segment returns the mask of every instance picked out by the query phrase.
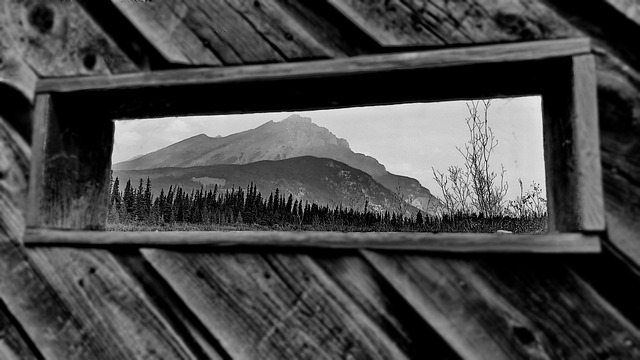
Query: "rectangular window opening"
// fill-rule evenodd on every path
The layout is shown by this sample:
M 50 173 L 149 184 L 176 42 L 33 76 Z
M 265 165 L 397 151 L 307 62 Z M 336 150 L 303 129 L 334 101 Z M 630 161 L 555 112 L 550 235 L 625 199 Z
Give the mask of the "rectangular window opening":
M 162 118 L 116 122 L 107 222 L 107 231 L 227 231 L 248 230 L 373 232 L 449 232 L 542 234 L 548 232 L 541 96 L 350 107 L 324 110 Z

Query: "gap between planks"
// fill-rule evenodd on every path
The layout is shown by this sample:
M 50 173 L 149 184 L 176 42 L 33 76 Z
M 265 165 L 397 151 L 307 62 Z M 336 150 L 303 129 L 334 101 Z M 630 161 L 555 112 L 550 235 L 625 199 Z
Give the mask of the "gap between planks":
M 23 243 L 28 246 L 102 247 L 120 246 L 181 248 L 185 250 L 202 247 L 220 248 L 237 247 L 273 247 L 299 249 L 305 248 L 328 249 L 371 249 L 413 251 L 500 253 L 597 253 L 601 252 L 600 235 L 581 233 L 539 234 L 443 233 L 417 233 L 401 232 L 385 233 L 363 232 L 300 232 L 252 231 L 206 232 L 202 231 L 184 232 L 130 232 L 80 231 L 33 228 L 26 230 Z
M 590 53 L 591 49 L 589 38 L 574 38 L 561 40 L 550 40 L 488 45 L 387 54 L 357 56 L 348 58 L 287 63 L 236 66 L 217 68 L 198 68 L 103 76 L 59 78 L 43 79 L 38 82 L 36 92 L 40 93 L 55 92 L 68 92 L 88 90 L 113 90 L 165 86 L 198 85 L 233 82 L 303 78 L 315 76 L 340 75 L 348 75 L 407 69 L 427 68 L 539 60 L 580 55 Z

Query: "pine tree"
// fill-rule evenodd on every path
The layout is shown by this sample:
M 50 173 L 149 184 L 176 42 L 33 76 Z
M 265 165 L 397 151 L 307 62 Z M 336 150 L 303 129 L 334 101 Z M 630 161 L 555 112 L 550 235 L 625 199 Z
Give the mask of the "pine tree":
M 146 220 L 150 217 L 152 205 L 152 201 L 151 184 L 150 178 L 148 176 L 145 189 L 143 197 L 143 218 Z
M 143 180 L 141 177 L 139 180 L 139 185 L 137 190 L 135 190 L 135 219 L 138 221 L 143 221 L 144 219 L 144 210 L 145 206 L 144 195 L 144 189 Z
M 111 193 L 109 201 L 108 212 L 108 221 L 111 223 L 119 223 L 120 221 L 121 204 L 122 202 L 121 196 L 119 188 L 119 180 L 117 176 L 111 189 Z
M 135 196 L 134 191 L 132 188 L 130 179 L 128 180 L 125 187 L 124 196 L 123 194 L 124 207 L 126 211 L 126 216 L 127 220 L 132 220 L 134 216 L 135 208 Z

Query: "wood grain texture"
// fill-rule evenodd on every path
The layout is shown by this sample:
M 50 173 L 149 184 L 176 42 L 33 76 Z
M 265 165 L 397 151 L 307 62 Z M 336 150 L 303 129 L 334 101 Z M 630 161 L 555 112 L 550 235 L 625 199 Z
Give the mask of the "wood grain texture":
M 385 46 L 431 46 L 441 44 L 459 44 L 520 41 L 559 38 L 578 36 L 579 32 L 572 28 L 569 23 L 555 13 L 542 2 L 533 0 L 468 1 L 424 0 L 361 1 L 353 0 L 329 0 L 337 8 Z
M 26 196 L 28 189 L 30 148 L 20 135 L 0 116 L 0 233 L 16 241 L 20 240 L 24 232 L 25 226 L 24 214 L 27 207 L 26 200 Z
M 28 219 L 29 225 L 73 229 L 103 229 L 106 221 L 109 179 L 113 141 L 114 125 L 110 119 L 101 118 L 90 109 L 86 108 L 87 104 L 77 104 L 72 107 L 58 107 L 50 96 L 36 98 L 35 129 L 32 146 L 33 150 L 30 202 L 30 214 Z M 95 120 L 88 124 L 85 117 L 91 117 Z
M 107 251 L 81 251 L 66 249 L 27 250 L 19 244 L 25 221 L 20 210 L 25 201 L 26 195 L 25 185 L 29 170 L 29 148 L 0 117 L 0 143 L 7 152 L 1 152 L 2 160 L 12 158 L 8 163 L 1 162 L 0 192 L 1 207 L 0 220 L 3 225 L 12 220 L 10 227 L 0 226 L 0 297 L 45 359 L 127 359 L 153 357 L 163 353 L 170 358 L 193 358 L 193 356 L 151 304 L 146 295 L 132 278 L 126 274 Z M 7 342 L 0 341 L 0 355 L 16 353 L 12 336 L 1 337 Z M 41 105 L 48 104 L 46 97 L 38 100 Z M 23 357 L 29 358 L 26 352 Z
M 33 249 L 28 251 L 29 256 L 35 266 L 69 309 L 73 309 L 74 319 L 82 330 L 82 335 L 91 338 L 82 342 L 95 345 L 93 357 L 109 359 L 135 359 L 161 357 L 180 359 L 193 359 L 194 357 L 166 321 L 153 306 L 141 287 L 128 275 L 107 251 L 95 250 L 49 249 Z
M 161 314 L 198 359 L 227 360 L 229 356 L 202 323 L 200 319 L 192 313 L 176 293 L 172 290 L 170 286 L 144 258 L 137 248 L 129 251 L 119 251 L 114 253 L 114 257 L 129 274 L 139 283 L 153 305 Z
M 270 43 L 275 48 L 289 61 L 294 60 L 335 57 L 335 54 L 330 49 L 325 47 L 316 40 L 309 31 L 303 27 L 292 17 L 274 0 L 256 0 L 251 2 L 239 0 L 225 0 L 238 14 L 251 24 L 252 27 L 262 35 L 264 39 Z
M 221 65 L 219 59 L 208 49 L 204 46 L 200 40 L 183 22 L 181 14 L 172 12 L 172 5 L 166 2 L 136 1 L 112 1 L 116 6 L 169 62 L 180 64 L 205 65 Z
M 543 235 L 507 234 L 439 233 L 415 233 L 405 232 L 393 233 L 319 232 L 232 231 L 226 232 L 111 232 L 89 231 L 65 231 L 49 229 L 29 229 L 25 235 L 24 244 L 31 246 L 66 246 L 89 247 L 134 246 L 165 247 L 234 247 L 275 247 L 333 249 L 380 249 L 414 251 L 450 252 L 549 253 L 596 253 L 600 251 L 600 239 L 598 235 L 587 235 L 579 233 L 571 233 Z
M 598 118 L 596 73 L 594 58 L 591 54 L 572 57 L 573 95 L 573 108 L 572 115 L 575 126 L 573 137 L 576 143 L 576 165 L 579 170 L 576 175 L 580 220 L 580 229 L 587 231 L 601 231 L 605 229 L 605 215 L 602 183 Z
M 13 50 L 8 48 L 4 48 L 0 42 L 0 84 L 4 84 L 17 90 L 27 99 L 33 103 L 35 96 L 36 85 L 38 78 L 34 71 L 23 61 L 21 57 L 17 56 Z
M 41 359 L 41 355 L 30 345 L 30 339 L 26 338 L 21 332 L 18 326 L 4 305 L 0 303 L 0 359 L 7 360 L 32 360 Z
M 543 122 L 543 139 L 544 153 L 550 155 L 545 160 L 545 175 L 547 187 L 548 227 L 550 232 L 578 231 L 580 227 L 580 182 L 576 173 L 580 171 L 578 166 L 577 141 L 574 137 L 576 132 L 575 101 L 573 86 L 573 63 L 571 59 L 567 59 L 563 65 L 564 71 L 555 75 L 554 84 L 546 89 L 542 98 Z
M 75 1 L 19 0 L 3 0 L 0 4 L 0 36 L 9 47 L 41 76 L 63 76 L 109 74 L 139 71 L 137 67 L 97 25 Z
M 543 122 L 544 140 L 547 168 L 545 176 L 548 187 L 549 227 L 551 232 L 580 231 L 601 231 L 605 229 L 601 171 L 600 148 L 598 129 L 597 89 L 593 56 L 583 55 L 571 59 L 566 65 L 570 70 L 558 74 L 554 85 L 549 86 L 543 93 Z
M 223 60 L 236 56 L 244 63 L 259 63 L 280 62 L 284 61 L 283 56 L 244 18 L 224 1 L 186 0 L 181 1 L 187 6 L 186 18 L 190 28 L 208 41 Z
M 367 252 L 366 257 L 393 285 L 464 359 L 517 359 L 598 358 L 612 356 L 631 359 L 640 356 L 640 332 L 626 320 L 588 285 L 573 273 L 551 259 L 527 258 L 476 260 L 409 255 L 389 255 Z M 541 260 L 545 265 L 540 268 Z
M 442 39 L 432 32 L 430 28 L 419 22 L 411 10 L 401 0 L 384 1 L 330 0 L 328 1 L 345 16 L 360 27 L 364 31 L 381 45 L 386 46 L 417 44 L 428 46 L 441 45 L 445 43 Z
M 334 359 L 338 358 L 403 359 L 408 358 L 375 322 L 343 292 L 309 257 L 299 254 L 271 254 L 263 256 L 256 253 L 179 253 L 160 250 L 142 249 L 143 254 L 168 282 L 223 346 L 231 358 L 252 359 Z
M 591 50 L 588 39 L 575 39 L 528 42 L 512 44 L 503 44 L 427 51 L 374 55 L 365 55 L 343 59 L 321 60 L 298 63 L 258 65 L 217 68 L 175 70 L 114 76 L 61 79 L 44 79 L 38 83 L 37 92 L 68 92 L 84 90 L 112 90 L 121 89 L 163 87 L 183 85 L 211 84 L 220 83 L 316 77 L 330 75 L 348 75 L 381 72 L 390 70 L 436 68 L 455 66 L 502 63 L 532 60 L 540 60 L 586 54 Z
M 340 14 L 340 12 L 327 2 L 310 0 L 275 0 L 285 11 L 311 33 L 315 38 L 319 42 L 331 50 L 335 57 L 352 56 L 360 55 L 370 53 L 380 52 L 381 48 L 379 44 L 372 38 L 351 21 Z
M 412 359 L 460 359 L 447 343 L 420 316 L 366 260 L 356 252 L 343 251 L 338 254 L 314 254 L 312 258 L 341 289 L 377 324 Z

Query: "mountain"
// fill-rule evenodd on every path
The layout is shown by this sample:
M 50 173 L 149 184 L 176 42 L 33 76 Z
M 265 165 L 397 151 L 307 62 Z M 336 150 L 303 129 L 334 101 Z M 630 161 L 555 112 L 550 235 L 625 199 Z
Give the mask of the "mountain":
M 327 129 L 314 124 L 310 118 L 293 115 L 279 122 L 270 121 L 256 128 L 227 136 L 214 138 L 201 134 L 184 140 L 140 157 L 113 165 L 113 170 L 137 170 L 167 167 L 182 167 L 205 166 L 225 164 L 245 164 L 265 160 L 280 160 L 303 156 L 310 156 L 333 159 L 365 172 L 389 190 L 393 192 L 400 192 L 406 201 L 424 211 L 431 210 L 438 200 L 415 179 L 390 173 L 374 158 L 351 150 L 347 141 L 337 137 Z
M 252 181 L 265 198 L 278 187 L 281 194 L 292 194 L 295 199 L 333 206 L 341 205 L 362 210 L 366 200 L 368 200 L 368 210 L 377 211 L 400 212 L 399 200 L 395 193 L 376 182 L 369 174 L 332 159 L 304 156 L 282 160 L 266 160 L 239 165 L 233 164 L 179 168 L 159 168 L 140 170 L 114 170 L 113 177 L 119 177 L 122 189 L 129 178 L 136 187 L 140 178 L 150 178 L 154 195 L 158 194 L 162 188 L 167 191 L 171 185 L 181 185 L 184 190 L 198 189 L 202 186 L 210 188 L 217 184 L 221 190 L 241 187 L 245 190 Z M 415 214 L 418 209 L 405 203 L 402 207 L 404 212 Z

